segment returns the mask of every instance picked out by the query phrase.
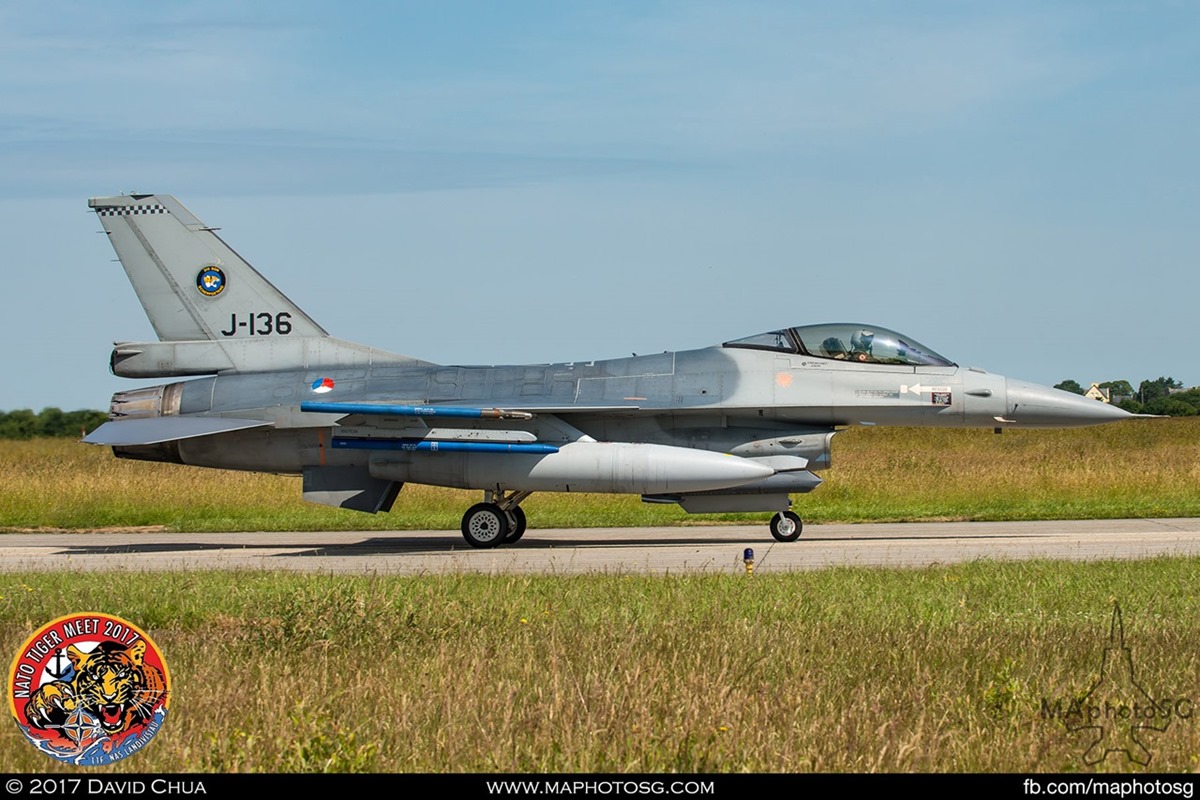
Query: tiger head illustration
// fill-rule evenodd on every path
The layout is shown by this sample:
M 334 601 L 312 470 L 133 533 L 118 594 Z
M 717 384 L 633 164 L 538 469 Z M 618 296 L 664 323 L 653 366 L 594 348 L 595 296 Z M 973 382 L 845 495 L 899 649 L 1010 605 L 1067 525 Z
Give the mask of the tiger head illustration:
M 74 689 L 77 706 L 85 709 L 99 720 L 102 727 L 109 733 L 123 732 L 138 724 L 142 724 L 152 716 L 154 706 L 165 690 L 165 683 L 161 674 L 155 667 L 145 664 L 143 659 L 146 649 L 145 641 L 138 641 L 127 647 L 111 641 L 105 641 L 89 653 L 83 653 L 74 647 L 68 648 L 68 655 L 76 671 Z
M 128 647 L 113 641 L 104 641 L 87 654 L 72 644 L 65 651 L 75 671 L 71 681 L 58 681 L 42 686 L 31 698 L 25 709 L 27 720 L 36 727 L 51 727 L 69 712 L 78 709 L 85 711 L 96 719 L 103 730 L 110 735 L 125 732 L 148 721 L 153 716 L 155 706 L 167 689 L 162 673 L 157 668 L 143 662 L 147 644 L 139 640 Z

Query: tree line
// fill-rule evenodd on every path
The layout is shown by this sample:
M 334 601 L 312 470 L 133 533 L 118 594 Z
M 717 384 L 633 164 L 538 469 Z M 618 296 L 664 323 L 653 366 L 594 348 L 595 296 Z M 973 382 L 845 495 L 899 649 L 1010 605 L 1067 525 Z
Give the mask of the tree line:
M 79 410 L 66 412 L 54 407 L 47 407 L 36 413 L 29 409 L 22 409 L 6 412 L 0 412 L 0 439 L 30 439 L 40 437 L 80 437 L 93 430 L 109 418 L 106 412 L 94 410 Z
M 1098 388 L 1109 390 L 1110 399 L 1113 404 L 1132 413 L 1141 413 L 1171 416 L 1190 416 L 1200 414 L 1200 386 L 1185 390 L 1181 382 L 1170 377 L 1161 377 L 1151 380 L 1143 380 L 1135 391 L 1131 383 L 1125 380 L 1109 381 L 1097 384 Z M 1074 380 L 1068 378 L 1053 387 L 1082 395 L 1089 391 Z

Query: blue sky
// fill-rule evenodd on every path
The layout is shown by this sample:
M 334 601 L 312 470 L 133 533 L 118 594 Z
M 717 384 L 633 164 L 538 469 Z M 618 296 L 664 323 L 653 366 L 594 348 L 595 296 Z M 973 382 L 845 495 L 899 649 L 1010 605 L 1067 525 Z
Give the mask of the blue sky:
M 0 5 L 0 230 L 7 248 L 2 408 L 105 408 L 111 392 L 136 385 L 106 371 L 112 341 L 154 338 L 86 198 L 134 191 L 172 193 L 336 336 L 443 363 L 515 363 L 589 359 L 703 346 L 787 325 L 856 320 L 905 332 L 961 364 L 1044 383 L 1173 377 L 1190 386 L 1200 383 L 1194 348 L 1200 242 L 1200 5 L 1186 2 L 702 2 L 111 2 Z

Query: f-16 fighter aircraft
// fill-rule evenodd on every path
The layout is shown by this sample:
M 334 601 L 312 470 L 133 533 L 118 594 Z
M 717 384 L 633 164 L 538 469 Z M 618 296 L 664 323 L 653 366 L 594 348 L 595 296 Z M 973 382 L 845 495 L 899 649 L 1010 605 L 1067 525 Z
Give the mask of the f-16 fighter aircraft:
M 535 492 L 633 493 L 652 503 L 677 503 L 690 513 L 774 511 L 769 530 L 778 541 L 795 541 L 803 529 L 790 498 L 817 488 L 837 429 L 852 425 L 1058 427 L 1097 424 L 1131 416 L 1121 409 L 1080 396 L 958 365 L 906 335 L 873 324 L 843 323 L 801 325 L 739 338 L 702 349 L 605 360 L 507 366 L 441 365 L 333 338 L 172 196 L 133 194 L 90 200 L 158 336 L 158 342 L 117 342 L 110 358 L 113 374 L 132 378 L 187 378 L 163 385 L 120 392 L 112 397 L 110 418 L 83 441 L 112 447 L 116 457 L 302 476 L 303 497 L 308 501 L 371 513 L 391 510 L 404 482 L 481 490 L 482 501 L 466 510 L 460 527 L 467 543 L 480 549 L 518 541 L 527 529 L 521 502 Z

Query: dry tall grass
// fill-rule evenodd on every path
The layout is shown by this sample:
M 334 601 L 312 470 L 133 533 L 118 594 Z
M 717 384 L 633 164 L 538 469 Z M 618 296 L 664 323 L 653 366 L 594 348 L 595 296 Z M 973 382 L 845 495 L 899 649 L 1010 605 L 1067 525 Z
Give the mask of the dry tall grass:
M 1116 564 L 974 564 L 914 571 L 845 569 L 784 575 L 664 577 L 641 576 L 361 578 L 251 574 L 0 576 L 0 649 L 11 654 L 37 625 L 68 611 L 96 607 L 134 620 L 154 638 L 168 660 L 175 691 L 165 728 L 145 750 L 103 771 L 290 772 L 955 772 L 1079 771 L 1092 737 L 1044 714 L 1042 702 L 1084 698 L 1100 678 L 1114 601 L 1122 607 L 1136 684 L 1177 711 L 1200 710 L 1200 653 L 1195 646 L 1200 560 L 1162 560 Z M 1165 730 L 1138 734 L 1152 755 L 1151 771 L 1193 770 L 1200 752 L 1200 733 L 1192 717 L 1163 718 Z M 71 771 L 29 748 L 11 724 L 0 731 L 7 769 L 21 771 Z M 1092 698 L 1116 704 L 1136 702 L 1136 687 L 1128 683 Z M 1104 770 L 1146 769 L 1117 752 L 1097 767 Z

